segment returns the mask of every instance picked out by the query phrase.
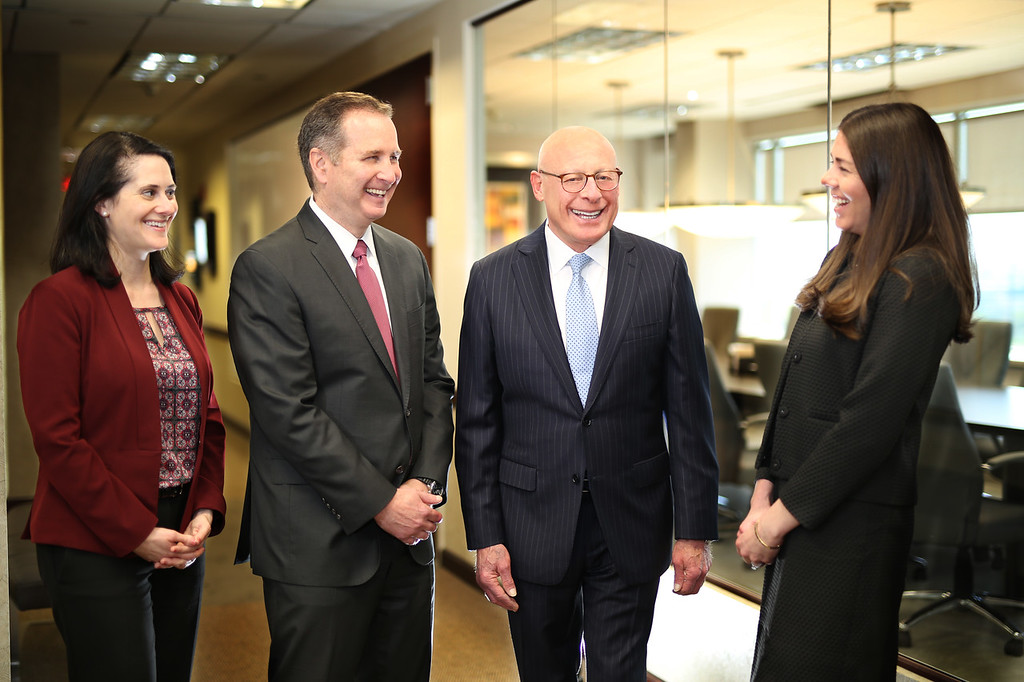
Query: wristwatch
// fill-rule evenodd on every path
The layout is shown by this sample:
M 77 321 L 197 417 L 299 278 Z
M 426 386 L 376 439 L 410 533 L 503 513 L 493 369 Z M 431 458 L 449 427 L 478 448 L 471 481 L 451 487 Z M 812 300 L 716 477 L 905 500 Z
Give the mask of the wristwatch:
M 435 495 L 444 496 L 444 489 L 436 480 L 425 477 L 416 477 L 416 479 L 421 481 L 428 486 L 428 492 Z

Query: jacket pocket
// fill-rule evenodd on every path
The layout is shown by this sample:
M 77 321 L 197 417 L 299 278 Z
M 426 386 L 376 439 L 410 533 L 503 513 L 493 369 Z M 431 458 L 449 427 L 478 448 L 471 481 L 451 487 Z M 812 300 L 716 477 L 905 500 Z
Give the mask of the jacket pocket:
M 499 470 L 499 482 L 502 484 L 528 491 L 532 491 L 536 490 L 537 477 L 537 472 L 536 468 L 524 465 L 510 460 L 504 459 L 500 461 Z

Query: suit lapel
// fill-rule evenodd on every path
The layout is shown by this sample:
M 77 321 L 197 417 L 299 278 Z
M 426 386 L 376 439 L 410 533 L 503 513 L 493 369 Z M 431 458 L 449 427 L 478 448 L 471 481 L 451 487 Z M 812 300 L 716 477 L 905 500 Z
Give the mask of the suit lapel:
M 638 266 L 633 237 L 613 227 L 610 235 L 609 262 L 606 290 L 606 298 L 599 341 L 587 404 L 588 407 L 593 404 L 605 381 L 628 324 L 632 303 L 635 299 L 638 282 Z
M 578 393 L 569 365 L 554 306 L 546 245 L 544 241 L 544 228 L 539 228 L 520 242 L 517 257 L 513 259 L 512 268 L 517 289 L 522 299 L 527 317 L 542 350 L 562 387 L 578 402 Z
M 397 387 L 397 381 L 388 352 L 372 312 L 353 271 L 335 240 L 307 204 L 299 214 L 298 219 L 307 239 L 314 242 L 310 253 L 323 269 L 338 291 L 378 359 L 384 366 Z M 392 302 L 389 298 L 389 304 L 394 305 L 401 302 Z

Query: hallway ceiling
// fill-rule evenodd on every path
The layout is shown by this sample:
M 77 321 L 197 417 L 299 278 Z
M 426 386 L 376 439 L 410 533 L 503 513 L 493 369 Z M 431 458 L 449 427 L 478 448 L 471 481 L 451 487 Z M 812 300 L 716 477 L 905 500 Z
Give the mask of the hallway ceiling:
M 135 115 L 154 119 L 144 133 L 169 144 L 195 138 L 311 73 L 361 43 L 436 4 L 439 0 L 312 0 L 299 11 L 208 6 L 185 0 L 3 0 L 3 46 L 6 53 L 55 53 L 60 55 L 61 132 L 65 145 L 81 145 L 93 136 L 82 124 L 97 115 Z M 652 123 L 639 123 L 621 112 L 664 103 L 665 83 L 662 41 L 596 66 L 515 59 L 514 53 L 591 25 L 663 31 L 666 14 L 662 0 L 541 0 L 523 5 L 498 20 L 484 36 L 489 133 L 535 135 L 553 124 L 584 123 L 607 128 L 615 115 L 627 134 L 646 134 Z M 714 55 L 723 48 L 743 49 L 747 55 L 735 61 L 735 114 L 740 119 L 783 114 L 823 103 L 825 74 L 795 67 L 827 57 L 827 3 L 823 0 L 734 0 L 728 3 L 668 0 L 668 31 L 680 34 L 667 42 L 672 66 L 668 88 L 673 104 L 692 90 L 699 94 L 688 116 L 723 118 L 726 111 L 726 63 Z M 1024 67 L 1024 0 L 913 0 L 911 11 L 896 14 L 896 41 L 956 44 L 973 48 L 930 61 L 897 66 L 896 79 L 901 90 Z M 225 54 L 230 60 L 201 86 L 189 81 L 144 85 L 112 76 L 126 54 L 152 51 Z M 889 44 L 890 14 L 876 11 L 874 0 L 832 0 L 833 57 Z M 836 75 L 832 89 L 836 100 L 884 91 L 890 79 L 887 67 L 865 73 Z M 557 81 L 557 111 L 552 114 L 553 81 Z M 627 83 L 615 95 L 608 81 Z
M 141 133 L 168 144 L 197 137 L 317 69 L 361 43 L 433 5 L 439 0 L 311 0 L 301 11 L 212 6 L 177 0 L 3 0 L 3 43 L 4 53 L 56 53 L 60 55 L 61 139 L 67 145 L 82 145 L 94 136 L 83 124 L 99 115 L 153 117 L 153 124 Z M 229 61 L 201 85 L 185 79 L 172 83 L 142 84 L 114 77 L 114 70 L 128 53 L 175 52 L 229 55 Z

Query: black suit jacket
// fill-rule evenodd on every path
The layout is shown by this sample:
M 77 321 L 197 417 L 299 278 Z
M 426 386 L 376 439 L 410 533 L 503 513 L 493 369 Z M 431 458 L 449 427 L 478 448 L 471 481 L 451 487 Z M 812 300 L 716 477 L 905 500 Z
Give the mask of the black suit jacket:
M 658 577 L 669 565 L 673 536 L 690 539 L 717 538 L 717 468 L 702 330 L 683 256 L 677 252 L 613 227 L 603 323 L 587 405 L 581 405 L 567 359 L 555 311 L 543 228 L 475 263 L 470 276 L 461 333 L 455 457 L 470 549 L 502 543 L 510 550 L 514 577 L 551 585 L 562 577 L 569 561 L 585 476 L 616 568 L 626 581 L 639 582 Z
M 812 529 L 822 524 L 835 509 L 850 499 L 877 504 L 910 506 L 916 503 L 916 467 L 922 420 L 934 384 L 940 360 L 954 334 L 960 307 L 941 263 L 926 251 L 920 250 L 900 258 L 880 280 L 869 303 L 869 318 L 858 341 L 835 332 L 813 311 L 802 312 L 791 335 L 757 463 L 759 478 L 769 478 L 780 485 L 782 501 L 803 526 Z
M 428 267 L 420 250 L 411 242 L 379 226 L 371 227 L 389 304 L 399 382 L 365 296 L 337 243 L 307 203 L 293 220 L 249 247 L 237 260 L 232 274 L 228 305 L 229 335 L 236 368 L 250 407 L 251 430 L 249 476 L 236 562 L 251 556 L 254 573 L 282 582 L 319 586 L 358 586 L 373 576 L 379 564 L 381 542 L 388 537 L 372 519 L 393 497 L 396 487 L 411 477 L 428 477 L 445 485 L 451 457 L 453 383 L 443 364 L 439 322 Z M 432 543 L 424 542 L 408 549 L 424 565 L 433 559 Z

